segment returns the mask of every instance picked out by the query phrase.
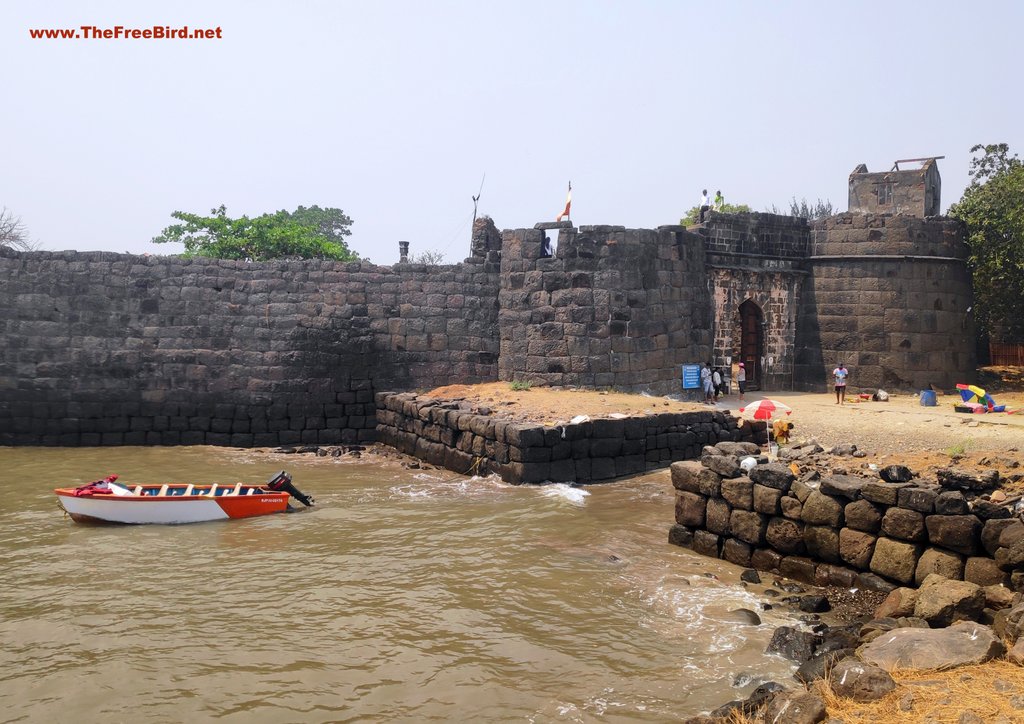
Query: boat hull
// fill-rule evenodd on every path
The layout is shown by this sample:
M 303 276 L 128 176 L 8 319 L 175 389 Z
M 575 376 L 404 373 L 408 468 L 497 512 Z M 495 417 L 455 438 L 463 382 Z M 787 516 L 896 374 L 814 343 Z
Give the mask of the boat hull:
M 57 489 L 56 493 L 63 508 L 76 522 L 97 522 L 131 524 L 180 524 L 252 517 L 284 512 L 288 509 L 288 493 L 265 492 L 241 496 L 176 496 L 158 497 L 98 495 L 94 496 L 75 496 L 72 489 Z

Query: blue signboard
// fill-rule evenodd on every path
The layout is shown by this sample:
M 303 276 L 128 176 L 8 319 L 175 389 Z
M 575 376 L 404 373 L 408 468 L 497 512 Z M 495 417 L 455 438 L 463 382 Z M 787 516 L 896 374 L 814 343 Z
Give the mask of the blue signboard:
M 685 390 L 692 390 L 700 389 L 701 385 L 700 378 L 700 364 L 685 364 L 680 367 L 682 367 L 682 388 Z

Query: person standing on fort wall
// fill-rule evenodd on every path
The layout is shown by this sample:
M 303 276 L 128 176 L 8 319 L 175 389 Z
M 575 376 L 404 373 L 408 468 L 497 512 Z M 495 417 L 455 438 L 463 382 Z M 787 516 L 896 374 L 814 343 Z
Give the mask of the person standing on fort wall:
M 836 369 L 833 370 L 832 374 L 834 378 L 834 387 L 836 395 L 836 404 L 841 405 L 845 402 L 845 392 L 849 373 L 841 361 Z
M 715 212 L 724 212 L 724 197 L 719 189 L 715 195 L 713 205 Z
M 710 207 L 710 203 L 708 195 L 708 192 L 705 188 L 702 192 L 699 209 L 699 223 L 704 223 L 706 214 Z

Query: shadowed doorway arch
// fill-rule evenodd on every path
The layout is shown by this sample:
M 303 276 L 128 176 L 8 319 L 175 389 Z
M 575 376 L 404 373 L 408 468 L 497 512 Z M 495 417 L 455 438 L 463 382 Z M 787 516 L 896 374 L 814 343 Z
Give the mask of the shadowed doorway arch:
M 740 339 L 739 360 L 744 363 L 746 374 L 746 384 L 748 389 L 758 390 L 762 388 L 762 377 L 761 360 L 763 356 L 764 338 L 763 314 L 761 308 L 754 302 L 748 299 L 739 306 L 740 328 Z

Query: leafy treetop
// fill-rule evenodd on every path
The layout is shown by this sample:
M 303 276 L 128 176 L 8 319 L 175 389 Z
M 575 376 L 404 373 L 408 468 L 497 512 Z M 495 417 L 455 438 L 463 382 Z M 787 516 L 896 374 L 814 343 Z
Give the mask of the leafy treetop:
M 798 202 L 795 196 L 791 200 L 788 212 L 784 211 L 773 204 L 769 210 L 769 213 L 793 216 L 811 220 L 821 218 L 825 218 L 834 215 L 832 201 L 819 199 L 814 203 L 809 203 L 805 197 Z
M 971 154 L 980 154 L 971 161 L 971 182 L 960 201 L 950 208 L 949 215 L 962 220 L 966 226 L 975 297 L 975 319 L 980 333 L 1008 343 L 1024 343 L 1024 163 L 1015 155 L 1011 156 L 1007 143 L 973 146 Z
M 724 203 L 720 211 L 715 213 L 749 213 L 753 210 L 746 204 L 736 204 Z M 691 226 L 697 224 L 699 219 L 699 206 L 693 206 L 680 221 L 680 225 L 687 226 Z
M 220 205 L 207 216 L 177 211 L 171 216 L 181 222 L 167 227 L 151 242 L 156 243 L 178 242 L 185 245 L 185 256 L 199 256 L 256 261 L 275 259 L 328 259 L 345 261 L 357 258 L 344 241 L 344 237 L 350 235 L 352 220 L 339 209 L 299 206 L 293 213 L 283 210 L 251 218 L 244 216 L 233 218 L 227 216 L 225 205 Z

